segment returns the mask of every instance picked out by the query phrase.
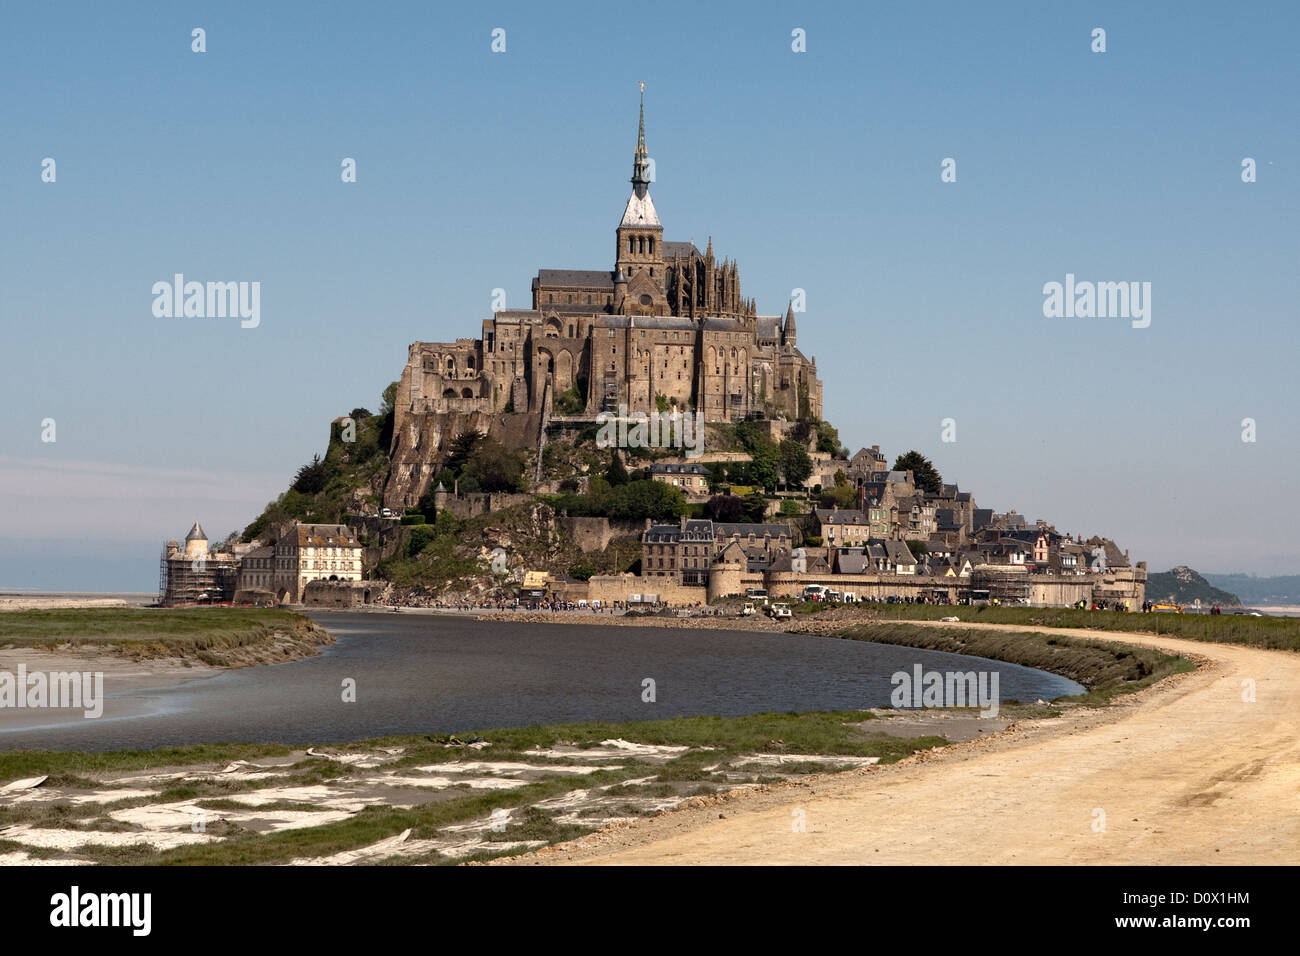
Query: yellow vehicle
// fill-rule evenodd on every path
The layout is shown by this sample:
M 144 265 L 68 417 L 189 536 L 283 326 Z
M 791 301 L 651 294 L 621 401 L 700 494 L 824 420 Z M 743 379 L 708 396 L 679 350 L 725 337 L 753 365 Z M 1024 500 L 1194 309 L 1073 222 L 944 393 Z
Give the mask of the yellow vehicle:
M 1151 605 L 1151 612 L 1179 613 L 1183 613 L 1184 607 L 1180 605 L 1169 603 L 1155 603 Z

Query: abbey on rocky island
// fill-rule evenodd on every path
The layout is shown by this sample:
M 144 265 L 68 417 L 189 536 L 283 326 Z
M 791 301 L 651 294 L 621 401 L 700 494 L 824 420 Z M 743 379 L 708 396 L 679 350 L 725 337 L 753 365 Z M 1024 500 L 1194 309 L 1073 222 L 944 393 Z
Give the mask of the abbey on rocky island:
M 600 412 L 648 412 L 664 406 L 702 413 L 706 422 L 736 421 L 752 415 L 792 419 L 822 417 L 822 387 L 814 360 L 797 349 L 795 307 L 788 304 L 784 315 L 758 315 L 754 301 L 742 296 L 737 263 L 714 257 L 711 239 L 703 253 L 691 242 L 666 241 L 650 191 L 651 163 L 646 151 L 643 94 L 630 194 L 617 229 L 613 269 L 600 270 L 540 269 L 532 282 L 532 309 L 502 309 L 483 320 L 481 337 L 448 343 L 418 342 L 411 344 L 396 396 L 393 447 L 395 504 L 424 490 L 420 475 L 443 442 L 469 428 L 500 433 L 516 445 L 529 444 L 539 428 L 552 419 L 593 420 Z

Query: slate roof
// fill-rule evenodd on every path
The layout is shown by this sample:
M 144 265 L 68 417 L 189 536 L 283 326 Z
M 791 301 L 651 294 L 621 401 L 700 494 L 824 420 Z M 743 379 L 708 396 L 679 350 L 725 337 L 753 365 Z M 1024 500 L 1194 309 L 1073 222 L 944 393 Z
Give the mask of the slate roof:
M 663 257 L 666 261 L 678 256 L 685 258 L 702 255 L 691 241 L 661 241 Z
M 680 463 L 654 463 L 650 469 L 651 474 L 671 474 L 706 475 L 710 474 L 708 468 L 701 464 L 697 463 L 684 464 Z
M 612 292 L 614 284 L 614 273 L 610 271 L 596 270 L 574 270 L 540 269 L 537 275 L 537 285 L 555 288 L 593 289 Z
M 771 341 L 779 338 L 780 334 L 779 326 L 781 321 L 779 316 L 757 316 L 755 321 L 758 339 Z
M 338 547 L 361 548 L 352 529 L 348 525 L 335 524 L 305 524 L 297 523 L 288 536 L 298 547 Z
M 895 540 L 890 540 L 883 543 L 890 563 L 894 565 L 907 564 L 916 564 L 917 560 L 904 542 Z
M 857 574 L 870 572 L 873 567 L 868 556 L 863 550 L 855 549 L 851 550 L 839 550 L 836 554 L 836 570 L 842 574 Z
M 807 573 L 830 573 L 831 569 L 825 558 L 820 555 L 817 555 L 807 558 Z
M 772 572 L 793 572 L 792 559 L 791 553 L 781 550 L 769 565 L 768 570 Z
M 761 538 L 766 534 L 772 537 L 789 536 L 791 531 L 788 525 L 776 523 L 718 523 L 713 525 L 716 537 L 748 537 L 751 533 L 757 538 Z
M 815 509 L 815 515 L 820 524 L 866 525 L 870 523 L 868 517 L 863 511 L 855 509 Z
M 665 524 L 653 525 L 644 532 L 643 541 L 647 543 L 676 543 L 682 540 L 688 540 L 708 542 L 714 540 L 714 523 L 707 519 L 692 519 L 687 521 L 685 530 L 678 524 Z

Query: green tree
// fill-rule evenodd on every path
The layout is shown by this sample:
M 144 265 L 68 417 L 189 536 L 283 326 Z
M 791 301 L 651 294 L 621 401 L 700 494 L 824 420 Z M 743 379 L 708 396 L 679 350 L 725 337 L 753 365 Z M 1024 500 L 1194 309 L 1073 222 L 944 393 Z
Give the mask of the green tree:
M 311 463 L 303 466 L 299 469 L 291 486 L 292 490 L 296 491 L 302 494 L 313 495 L 323 491 L 327 480 L 327 470 L 319 455 L 315 455 Z
M 604 476 L 611 486 L 616 487 L 627 483 L 629 479 L 627 470 L 622 462 L 617 450 L 611 448 L 611 461 L 609 466 L 606 471 Z
M 817 422 L 817 443 L 816 447 L 818 451 L 828 453 L 838 458 L 849 458 L 848 449 L 841 447 L 838 432 L 835 428 L 825 421 Z
M 484 492 L 517 492 L 522 488 L 524 464 L 521 454 L 508 449 L 495 439 L 482 438 L 476 445 L 466 461 L 463 471 L 464 477 L 475 481 Z
M 452 441 L 448 450 L 448 457 L 444 467 L 458 476 L 462 473 L 470 457 L 487 436 L 483 433 L 476 431 L 467 431 L 459 434 Z
M 827 508 L 852 509 L 856 504 L 856 489 L 847 483 L 843 485 L 837 485 L 828 490 L 824 490 L 820 500 L 820 507 Z
M 779 479 L 779 469 L 780 463 L 778 449 L 769 443 L 756 447 L 751 453 L 751 461 L 749 465 L 749 483 L 758 485 L 768 490 L 774 490 Z
M 608 516 L 613 490 L 609 482 L 600 476 L 593 476 L 588 480 L 586 496 L 586 502 L 588 513 L 593 516 Z
M 715 522 L 732 523 L 742 521 L 744 517 L 744 503 L 740 497 L 732 495 L 714 495 L 705 503 L 705 514 Z
M 407 545 L 407 556 L 411 558 L 415 557 L 438 537 L 436 527 L 427 524 L 412 526 Z
M 766 497 L 760 493 L 754 491 L 743 499 L 746 520 L 752 523 L 761 523 L 765 520 L 768 501 Z
M 399 383 L 394 381 L 385 388 L 381 396 L 380 415 L 385 416 L 390 414 L 394 411 L 396 395 L 399 387 Z
M 810 477 L 813 469 L 812 461 L 806 450 L 796 441 L 786 439 L 779 444 L 779 468 L 787 486 L 793 485 L 800 486 Z
M 687 513 L 687 503 L 680 489 L 662 482 L 654 481 L 628 482 L 612 491 L 608 517 L 621 520 L 641 521 L 647 518 L 663 520 L 677 517 Z
M 464 521 L 449 511 L 445 510 L 438 513 L 433 525 L 438 537 L 456 537 L 462 529 Z
M 931 461 L 916 450 L 912 450 L 904 454 L 900 455 L 894 463 L 893 470 L 898 471 L 905 471 L 909 470 L 913 472 L 916 486 L 932 493 L 937 493 L 941 491 L 943 482 L 940 474 Z

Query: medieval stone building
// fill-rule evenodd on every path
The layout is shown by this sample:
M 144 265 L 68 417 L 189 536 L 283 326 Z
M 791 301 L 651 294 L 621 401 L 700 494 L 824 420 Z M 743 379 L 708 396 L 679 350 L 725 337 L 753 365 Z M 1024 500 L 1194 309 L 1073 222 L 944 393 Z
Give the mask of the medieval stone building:
M 684 410 L 703 411 L 706 421 L 734 421 L 752 414 L 783 418 L 822 417 L 822 388 L 814 360 L 798 351 L 793 307 L 783 315 L 759 316 L 753 301 L 742 296 L 737 263 L 715 258 L 711 240 L 703 253 L 691 242 L 667 241 L 652 198 L 642 103 L 631 193 L 616 231 L 612 268 L 600 270 L 541 269 L 532 281 L 532 309 L 498 311 L 482 322 L 481 337 L 447 343 L 413 342 L 398 387 L 392 456 L 396 466 L 395 486 L 417 494 L 429 458 L 445 441 L 466 428 L 507 432 L 506 439 L 530 440 L 548 418 L 593 419 L 601 411 L 653 411 L 663 400 Z

